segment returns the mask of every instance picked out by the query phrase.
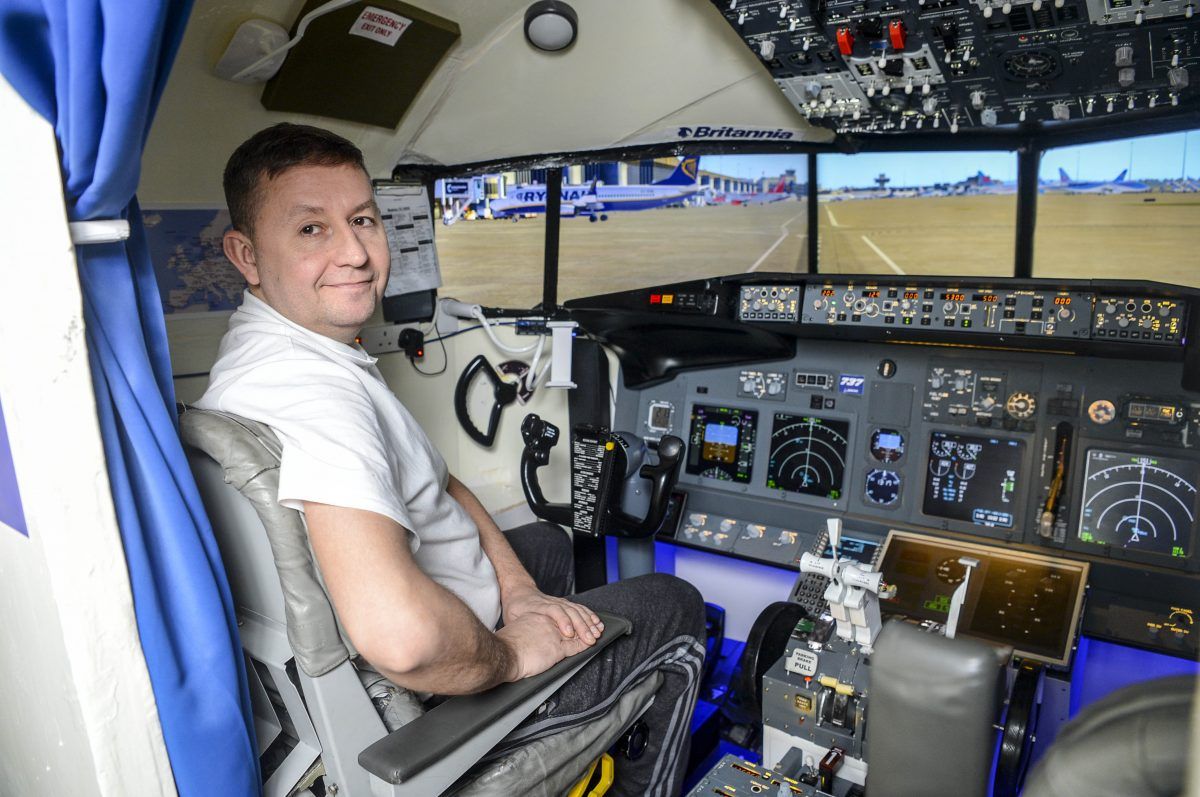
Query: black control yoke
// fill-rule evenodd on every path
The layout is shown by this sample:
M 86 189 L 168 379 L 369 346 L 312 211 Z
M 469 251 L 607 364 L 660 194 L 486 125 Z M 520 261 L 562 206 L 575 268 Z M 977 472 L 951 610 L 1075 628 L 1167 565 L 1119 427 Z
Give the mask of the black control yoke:
M 613 435 L 618 444 L 613 446 L 613 474 L 618 483 L 598 511 L 607 513 L 607 533 L 614 536 L 639 538 L 651 536 L 660 528 L 668 510 L 671 493 L 677 482 L 683 451 L 683 442 L 676 436 L 663 436 L 657 448 L 658 463 L 645 463 L 634 473 L 628 473 L 629 463 L 644 458 L 640 451 L 631 458 L 627 441 L 632 435 Z M 556 426 L 531 412 L 523 421 L 521 431 L 525 446 L 521 461 L 521 482 L 526 499 L 535 515 L 542 519 L 568 526 L 573 524 L 573 507 L 569 504 L 552 504 L 546 501 L 538 482 L 537 469 L 549 463 L 550 451 L 557 443 L 561 432 Z M 619 506 L 623 483 L 642 478 L 650 482 L 650 495 L 645 518 L 638 518 L 625 512 Z

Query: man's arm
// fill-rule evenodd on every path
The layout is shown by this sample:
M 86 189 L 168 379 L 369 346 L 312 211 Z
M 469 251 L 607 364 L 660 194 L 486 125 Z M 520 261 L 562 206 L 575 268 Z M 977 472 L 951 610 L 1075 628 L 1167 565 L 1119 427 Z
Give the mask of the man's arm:
M 304 506 L 309 535 L 313 550 L 342 625 L 360 653 L 377 669 L 394 682 L 411 690 L 447 694 L 468 694 L 539 673 L 565 657 L 584 649 L 584 642 L 564 637 L 549 616 L 534 614 L 515 619 L 496 634 L 485 628 L 462 601 L 424 574 L 413 560 L 407 539 L 408 531 L 390 518 L 370 511 L 306 502 Z
M 450 475 L 447 490 L 448 494 L 464 508 L 478 527 L 481 544 L 496 572 L 500 588 L 503 614 L 506 625 L 530 613 L 542 614 L 553 619 L 564 637 L 581 639 L 589 646 L 598 639 L 603 630 L 603 625 L 598 616 L 588 608 L 560 598 L 545 595 L 538 590 L 535 583 L 518 559 L 503 534 L 490 515 L 474 495 L 461 481 Z

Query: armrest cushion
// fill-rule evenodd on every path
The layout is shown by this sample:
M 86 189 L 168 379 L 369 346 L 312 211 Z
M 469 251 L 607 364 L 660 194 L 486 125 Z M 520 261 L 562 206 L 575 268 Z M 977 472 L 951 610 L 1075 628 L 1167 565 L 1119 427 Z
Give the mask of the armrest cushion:
M 561 661 L 541 674 L 512 683 L 503 684 L 483 693 L 451 698 L 366 748 L 358 756 L 359 763 L 365 770 L 391 784 L 404 783 L 457 749 L 525 701 L 584 665 L 617 639 L 632 632 L 630 620 L 603 612 L 597 612 L 606 627 L 598 642 L 586 650 Z M 507 729 L 489 747 L 500 741 L 507 733 Z

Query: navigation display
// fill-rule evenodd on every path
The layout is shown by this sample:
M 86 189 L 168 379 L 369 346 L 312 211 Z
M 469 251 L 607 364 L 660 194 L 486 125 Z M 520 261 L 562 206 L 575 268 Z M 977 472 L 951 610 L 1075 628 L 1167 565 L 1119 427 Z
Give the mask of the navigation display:
M 842 496 L 850 425 L 848 421 L 776 412 L 774 416 L 771 440 L 771 446 L 766 487 L 836 500 Z
M 1197 483 L 1200 478 L 1200 462 L 1101 449 L 1090 449 L 1087 454 L 1078 538 L 1083 542 L 1110 545 L 1136 551 L 1186 558 L 1190 554 L 1193 531 L 1196 525 Z
M 758 415 L 757 411 L 718 406 L 695 405 L 692 410 L 686 472 L 706 478 L 747 484 L 751 477 Z
M 885 545 L 880 568 L 885 582 L 896 587 L 896 597 L 879 603 L 884 612 L 945 624 L 954 592 L 968 574 L 960 559 L 969 556 L 980 563 L 971 572 L 957 633 L 1012 646 L 1017 654 L 1057 664 L 1067 664 L 1073 646 L 1088 569 L 1088 564 L 962 542 L 943 540 L 906 532 L 891 531 Z
M 1015 492 L 1021 477 L 1021 465 L 1024 441 L 997 437 L 959 434 L 951 432 L 933 431 L 930 438 L 928 471 L 926 477 L 923 511 L 928 515 L 963 521 L 987 527 L 1014 528 Z

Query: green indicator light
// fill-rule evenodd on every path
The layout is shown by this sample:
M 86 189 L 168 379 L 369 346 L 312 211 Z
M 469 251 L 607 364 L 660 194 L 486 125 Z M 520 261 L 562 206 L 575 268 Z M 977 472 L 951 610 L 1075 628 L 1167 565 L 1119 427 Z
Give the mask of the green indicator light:
M 922 605 L 928 610 L 944 614 L 948 613 L 950 606 L 950 597 L 945 595 L 938 595 L 933 600 L 925 601 Z

